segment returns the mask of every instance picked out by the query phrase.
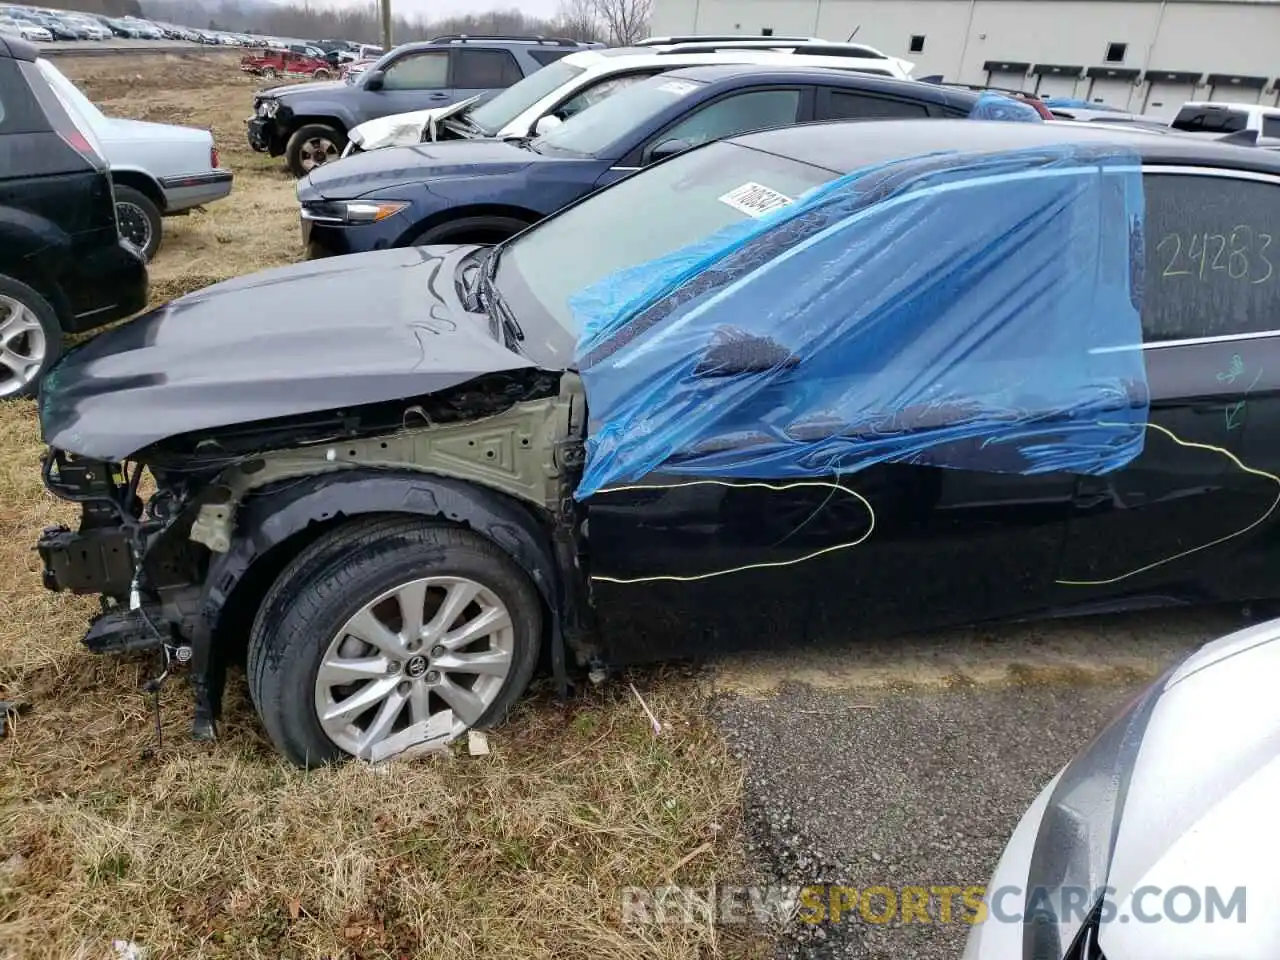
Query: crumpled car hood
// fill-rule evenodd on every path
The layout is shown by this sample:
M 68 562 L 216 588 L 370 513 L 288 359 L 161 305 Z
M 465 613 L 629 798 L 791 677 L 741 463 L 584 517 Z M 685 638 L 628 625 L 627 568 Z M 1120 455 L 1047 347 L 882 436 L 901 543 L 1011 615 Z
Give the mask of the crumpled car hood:
M 349 131 L 349 140 L 365 150 L 372 150 L 395 146 L 405 146 L 421 142 L 424 129 L 431 118 L 445 112 L 448 108 L 432 108 L 376 118 L 357 125 Z
M 533 367 L 534 363 L 492 338 L 487 316 L 467 313 L 459 300 L 454 280 L 459 262 L 476 247 L 469 245 L 388 250 L 278 268 L 220 283 L 181 298 L 100 335 L 70 353 L 48 374 L 41 391 L 40 418 L 45 442 L 69 452 L 98 459 L 120 460 L 169 437 L 196 431 L 423 395 L 464 383 L 480 375 Z

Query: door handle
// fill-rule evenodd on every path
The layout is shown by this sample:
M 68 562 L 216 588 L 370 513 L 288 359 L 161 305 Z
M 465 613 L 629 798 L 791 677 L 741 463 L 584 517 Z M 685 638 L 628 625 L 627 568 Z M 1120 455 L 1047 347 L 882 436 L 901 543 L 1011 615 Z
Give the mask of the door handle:
M 444 93 L 434 93 L 429 95 L 429 99 L 434 100 L 440 100 L 447 99 L 448 95 Z

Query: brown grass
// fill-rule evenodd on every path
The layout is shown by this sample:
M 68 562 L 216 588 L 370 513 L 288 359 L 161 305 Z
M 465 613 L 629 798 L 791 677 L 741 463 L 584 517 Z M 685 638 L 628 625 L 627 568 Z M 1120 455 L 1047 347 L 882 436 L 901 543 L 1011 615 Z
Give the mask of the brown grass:
M 533 692 L 510 723 L 492 735 L 493 755 L 474 759 L 461 753 L 374 769 L 360 764 L 305 774 L 281 762 L 264 739 L 238 674 L 233 676 L 218 744 L 190 743 L 190 690 L 180 677 L 163 691 L 163 747 L 157 748 L 151 704 L 138 689 L 155 668 L 148 659 L 94 658 L 77 643 L 93 604 L 42 590 L 32 544 L 44 525 L 74 520 L 72 511 L 43 492 L 38 478 L 39 431 L 29 402 L 0 403 L 0 699 L 28 700 L 33 707 L 0 743 L 0 958 L 108 957 L 113 939 L 133 941 L 154 957 L 435 957 L 678 958 L 758 955 L 763 948 L 696 925 L 635 930 L 619 926 L 620 887 L 678 882 L 704 884 L 742 869 L 736 844 L 741 777 L 702 713 L 700 692 L 691 678 L 670 672 L 637 678 L 643 694 L 667 726 L 659 739 L 624 685 L 590 692 L 572 705 L 560 705 L 544 690 Z M 152 269 L 156 301 L 256 268 L 290 262 L 300 254 L 291 181 L 276 162 L 250 153 L 242 140 L 252 85 L 225 59 L 64 60 L 63 66 L 108 113 L 209 125 L 237 179 L 233 197 L 189 218 L 166 221 L 167 239 Z

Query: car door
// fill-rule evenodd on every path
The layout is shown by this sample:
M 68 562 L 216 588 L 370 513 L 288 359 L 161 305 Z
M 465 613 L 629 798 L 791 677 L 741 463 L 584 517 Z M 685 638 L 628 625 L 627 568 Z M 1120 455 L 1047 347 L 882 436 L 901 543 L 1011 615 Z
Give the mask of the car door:
M 989 226 L 972 212 L 990 209 L 997 187 L 988 184 L 947 217 L 885 214 L 886 242 L 854 270 L 826 258 L 836 246 L 824 248 L 773 289 L 797 290 L 796 275 L 848 278 L 865 271 L 840 306 L 828 298 L 831 327 L 811 313 L 799 318 L 783 295 L 744 285 L 731 314 L 689 309 L 677 325 L 772 324 L 784 342 L 786 324 L 795 323 L 800 342 L 823 346 L 800 359 L 793 374 L 769 358 L 730 377 L 765 371 L 763 386 L 655 382 L 649 396 L 663 399 L 672 391 L 706 404 L 730 389 L 747 404 L 713 412 L 715 435 L 671 440 L 672 459 L 702 456 L 697 475 L 659 471 L 587 496 L 593 590 L 605 637 L 643 655 L 839 639 L 1040 613 L 1049 602 L 1074 501 L 1075 475 L 1061 470 L 1037 472 L 1018 461 L 1022 443 L 1053 446 L 1056 401 L 1040 398 L 1026 371 L 1045 367 L 1045 347 L 1036 334 L 1012 337 L 985 354 L 980 335 L 952 354 L 961 328 L 933 329 L 931 322 L 958 323 L 934 304 L 960 302 L 966 318 L 996 312 L 989 299 L 1021 300 L 977 275 L 963 282 L 939 265 L 940 236 L 967 246 L 1025 220 L 1025 205 L 1014 204 Z M 970 383 L 993 383 L 1007 409 L 1023 411 L 1028 432 L 1011 442 L 953 441 L 967 408 L 947 400 L 958 377 Z M 645 355 L 659 354 L 650 341 L 612 368 L 599 344 L 579 363 L 585 379 L 609 369 L 613 383 L 586 382 L 593 418 L 617 399 L 643 394 L 627 377 L 645 376 Z M 876 355 L 855 334 L 843 340 L 836 318 L 855 314 L 865 298 L 881 298 L 862 322 L 902 348 Z M 676 290 L 670 302 L 708 303 L 737 282 L 721 260 L 716 291 Z M 717 199 L 735 209 L 746 194 L 789 196 L 778 184 L 750 179 Z M 643 429 L 651 436 L 669 436 L 683 428 L 657 398 Z M 859 421 L 838 412 L 845 398 L 858 396 L 886 404 L 877 417 Z M 856 461 L 888 436 L 917 447 L 891 456 L 900 462 Z M 1060 290 L 1075 284 L 1069 259 L 1051 266 Z M 620 351 L 644 332 L 623 326 L 607 344 Z M 620 443 L 618 424 L 604 424 L 608 445 Z M 879 293 L 899 283 L 919 299 Z M 919 273 L 899 281 L 894 277 L 911 261 Z M 644 315 L 661 319 L 666 308 L 659 300 Z M 831 244 L 852 244 L 851 234 L 831 233 Z M 905 393 L 889 386 L 895 378 L 915 383 Z M 813 463 L 833 464 L 825 475 L 809 472 Z M 737 356 L 749 354 L 746 340 L 738 339 Z M 1036 257 L 1052 242 L 1039 239 Z M 957 224 L 974 224 L 973 236 Z
M 692 146 L 765 128 L 803 122 L 813 117 L 813 88 L 808 86 L 780 85 L 735 91 L 696 105 L 687 113 L 650 137 L 602 175 L 596 186 L 607 185 L 652 162 L 651 154 L 655 147 L 668 141 L 681 140 Z
M 1274 550 L 1277 502 L 1280 497 L 1280 255 L 1280 179 L 1241 172 L 1195 168 L 1149 168 L 1146 174 L 1146 278 L 1143 302 L 1144 352 L 1151 395 L 1150 420 L 1141 457 L 1111 476 L 1080 478 L 1055 598 L 1060 604 L 1113 606 L 1163 600 L 1196 601 L 1280 595 L 1280 569 Z
M 492 48 L 471 48 L 461 46 L 451 51 L 451 64 L 450 93 L 454 102 L 494 90 L 504 89 L 519 81 L 523 76 L 515 58 L 509 50 Z
M 385 67 L 381 89 L 365 93 L 369 102 L 364 116 L 358 117 L 360 121 L 388 115 L 450 104 L 457 98 L 449 87 L 450 51 L 445 49 L 408 52 Z

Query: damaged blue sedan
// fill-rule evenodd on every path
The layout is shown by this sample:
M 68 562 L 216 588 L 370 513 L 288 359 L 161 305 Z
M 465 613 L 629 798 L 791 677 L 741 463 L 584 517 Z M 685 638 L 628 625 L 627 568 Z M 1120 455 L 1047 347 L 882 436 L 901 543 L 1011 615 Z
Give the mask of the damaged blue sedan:
M 48 489 L 83 506 L 79 530 L 48 529 L 38 544 L 48 588 L 103 597 L 84 642 L 98 652 L 161 647 L 192 671 L 196 737 L 214 737 L 228 664 L 245 655 L 250 692 L 272 742 L 298 765 L 383 756 L 500 721 L 542 664 L 563 682 L 577 668 L 1005 619 L 1280 597 L 1272 544 L 1280 495 L 1280 418 L 1271 406 L 1280 388 L 1280 280 L 1272 226 L 1280 221 L 1280 155 L 1244 146 L 1085 125 L 927 120 L 814 125 L 756 133 L 695 148 L 594 194 L 498 246 L 456 245 L 389 250 L 265 271 L 190 294 L 74 350 L 50 373 L 40 402 Z

